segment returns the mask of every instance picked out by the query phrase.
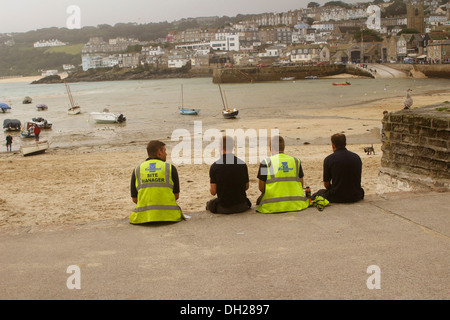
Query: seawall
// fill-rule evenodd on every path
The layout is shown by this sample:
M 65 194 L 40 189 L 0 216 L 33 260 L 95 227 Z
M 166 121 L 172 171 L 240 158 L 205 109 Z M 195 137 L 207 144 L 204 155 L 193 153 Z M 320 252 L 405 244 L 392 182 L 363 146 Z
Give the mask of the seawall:
M 312 76 L 323 77 L 346 73 L 372 78 L 374 76 L 369 72 L 351 65 L 316 65 L 314 66 L 301 66 L 259 67 L 250 67 L 240 68 L 236 67 L 230 68 L 221 68 L 213 70 L 213 83 L 243 83 L 265 81 L 278 81 L 284 78 L 304 79 L 307 77 Z
M 390 113 L 383 118 L 382 147 L 383 154 L 381 162 L 380 175 L 381 187 L 386 191 L 443 190 L 450 190 L 450 103 L 445 102 L 441 104 Z

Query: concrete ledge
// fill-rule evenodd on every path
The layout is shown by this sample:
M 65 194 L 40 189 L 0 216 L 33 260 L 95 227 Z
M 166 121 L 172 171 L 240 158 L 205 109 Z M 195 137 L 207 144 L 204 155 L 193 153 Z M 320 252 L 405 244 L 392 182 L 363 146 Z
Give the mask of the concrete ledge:
M 123 299 L 185 300 L 262 299 L 270 300 L 327 299 L 447 299 L 449 286 L 450 214 L 447 193 L 399 193 L 373 196 L 354 204 L 333 204 L 320 213 L 315 207 L 299 212 L 279 214 L 259 214 L 252 210 L 234 215 L 193 214 L 190 220 L 177 223 L 134 226 L 123 220 L 95 222 L 77 226 L 52 228 L 13 234 L 0 233 L 0 249 L 2 253 L 0 264 L 0 295 L 5 299 Z M 81 290 L 69 290 L 66 285 L 68 277 L 67 268 L 73 264 L 80 268 Z M 368 267 L 376 265 L 381 271 L 381 288 L 371 290 L 367 287 Z

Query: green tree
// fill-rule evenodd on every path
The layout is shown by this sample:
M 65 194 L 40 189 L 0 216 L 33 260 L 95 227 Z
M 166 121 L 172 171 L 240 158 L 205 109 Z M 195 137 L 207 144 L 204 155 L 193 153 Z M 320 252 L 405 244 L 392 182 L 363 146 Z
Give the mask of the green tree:
M 357 32 L 353 35 L 353 39 L 358 42 L 361 42 L 363 39 L 363 42 L 372 42 L 377 41 L 375 42 L 382 41 L 383 41 L 383 39 L 381 35 L 377 32 L 373 30 L 369 29 L 365 29 Z
M 316 2 L 309 2 L 307 6 L 307 8 L 316 8 L 320 7 L 320 4 Z

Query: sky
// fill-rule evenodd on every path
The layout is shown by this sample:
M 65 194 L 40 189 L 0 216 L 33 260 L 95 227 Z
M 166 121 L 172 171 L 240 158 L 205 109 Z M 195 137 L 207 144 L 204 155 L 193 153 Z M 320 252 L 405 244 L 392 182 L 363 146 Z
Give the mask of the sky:
M 0 33 L 23 32 L 50 27 L 77 27 L 96 26 L 100 24 L 106 24 L 113 25 L 117 23 L 125 23 L 134 22 L 140 24 L 165 21 L 170 22 L 184 18 L 214 16 L 235 16 L 240 13 L 245 14 L 271 12 L 283 12 L 307 7 L 308 2 L 314 1 L 322 5 L 330 0 L 227 0 L 221 1 L 211 0 L 75 0 L 0 0 Z M 79 10 L 79 15 L 74 11 L 67 11 L 72 6 L 77 6 Z M 354 2 L 348 0 L 342 2 Z

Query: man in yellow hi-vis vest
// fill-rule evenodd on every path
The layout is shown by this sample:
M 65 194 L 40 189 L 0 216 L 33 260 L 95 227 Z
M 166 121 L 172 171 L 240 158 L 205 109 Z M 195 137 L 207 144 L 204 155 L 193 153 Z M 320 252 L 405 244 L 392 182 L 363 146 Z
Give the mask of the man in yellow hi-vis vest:
M 285 145 L 284 140 L 281 136 L 274 136 L 271 142 L 271 150 L 272 156 L 262 161 L 258 173 L 259 185 L 259 189 L 262 193 L 257 203 L 259 205 L 257 211 L 263 213 L 277 213 L 303 210 L 309 207 L 309 200 L 305 197 L 303 189 L 303 178 L 304 176 L 300 160 L 297 158 L 284 154 Z
M 165 162 L 167 155 L 165 144 L 161 141 L 153 140 L 148 143 L 147 147 L 148 159 L 134 169 L 132 176 L 131 183 L 131 197 L 136 206 L 130 217 L 130 223 L 137 224 L 160 221 L 180 221 L 184 219 L 182 212 L 176 201 L 179 197 L 180 188 L 178 174 L 176 168 L 172 165 Z

